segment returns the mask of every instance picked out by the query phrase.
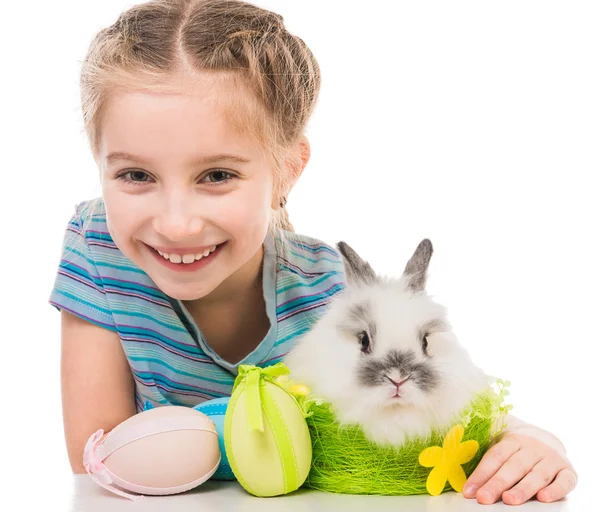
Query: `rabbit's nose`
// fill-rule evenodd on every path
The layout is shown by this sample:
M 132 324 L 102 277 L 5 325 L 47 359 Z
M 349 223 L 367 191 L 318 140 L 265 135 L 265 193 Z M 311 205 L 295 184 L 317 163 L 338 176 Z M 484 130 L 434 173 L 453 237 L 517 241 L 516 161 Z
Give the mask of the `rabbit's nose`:
M 409 377 L 403 378 L 405 379 L 400 379 L 395 375 L 394 374 L 393 378 L 388 375 L 384 376 L 394 385 L 399 389 L 408 379 L 409 381 Z M 400 380 L 395 380 L 398 379 Z

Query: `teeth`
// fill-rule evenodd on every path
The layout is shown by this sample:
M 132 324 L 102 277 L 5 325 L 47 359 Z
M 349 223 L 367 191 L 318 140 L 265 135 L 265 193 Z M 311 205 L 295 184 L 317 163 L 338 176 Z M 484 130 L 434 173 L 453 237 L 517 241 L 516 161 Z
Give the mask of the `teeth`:
M 202 258 L 207 256 L 211 253 L 215 251 L 217 246 L 215 245 L 201 253 L 193 254 L 193 253 L 181 255 L 177 254 L 172 254 L 164 253 L 158 250 L 157 251 L 164 259 L 168 260 L 173 263 L 180 264 L 180 263 L 189 264 Z

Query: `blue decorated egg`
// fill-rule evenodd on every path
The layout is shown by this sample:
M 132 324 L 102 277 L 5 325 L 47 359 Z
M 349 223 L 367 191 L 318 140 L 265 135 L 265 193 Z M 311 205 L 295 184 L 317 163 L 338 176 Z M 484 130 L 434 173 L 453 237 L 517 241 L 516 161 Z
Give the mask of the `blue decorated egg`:
M 219 447 L 221 454 L 221 461 L 217 470 L 211 478 L 218 480 L 235 480 L 236 478 L 231 468 L 226 454 L 224 430 L 226 410 L 229 403 L 230 397 L 220 398 L 207 401 L 193 407 L 210 418 L 215 425 L 217 431 Z

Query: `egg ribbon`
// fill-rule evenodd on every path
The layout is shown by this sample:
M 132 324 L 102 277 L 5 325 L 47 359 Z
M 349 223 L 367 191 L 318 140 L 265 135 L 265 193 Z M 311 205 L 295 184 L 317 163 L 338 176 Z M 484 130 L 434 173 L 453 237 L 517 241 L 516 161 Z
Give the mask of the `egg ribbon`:
M 104 433 L 103 429 L 98 429 L 88 440 L 84 449 L 83 462 L 85 470 L 90 476 L 94 482 L 111 492 L 133 500 L 138 500 L 141 496 L 125 492 L 113 486 L 114 477 L 108 469 L 103 463 L 103 459 L 97 455 L 97 450 L 98 444 Z
M 200 430 L 217 434 L 216 430 L 207 428 L 204 415 L 200 417 L 170 417 L 158 418 L 150 422 L 139 424 L 122 431 L 113 431 L 109 433 L 102 443 L 99 443 L 105 432 L 101 429 L 90 436 L 84 449 L 83 461 L 84 467 L 94 482 L 109 491 L 132 500 L 137 500 L 143 496 L 132 494 L 120 489 L 116 486 L 142 494 L 174 494 L 194 488 L 210 478 L 220 463 L 220 456 L 215 467 L 207 474 L 192 482 L 176 486 L 159 489 L 132 483 L 119 477 L 109 470 L 103 461 L 115 451 L 123 446 L 139 439 L 163 432 L 182 430 Z
M 245 402 L 248 426 L 250 430 L 256 430 L 264 432 L 262 407 L 260 393 L 260 384 L 262 379 L 272 382 L 280 387 L 275 381 L 277 377 L 289 374 L 291 370 L 283 363 L 276 364 L 263 368 L 251 365 L 240 365 L 238 368 L 238 375 L 234 383 L 233 391 L 235 391 L 236 387 L 245 381 Z

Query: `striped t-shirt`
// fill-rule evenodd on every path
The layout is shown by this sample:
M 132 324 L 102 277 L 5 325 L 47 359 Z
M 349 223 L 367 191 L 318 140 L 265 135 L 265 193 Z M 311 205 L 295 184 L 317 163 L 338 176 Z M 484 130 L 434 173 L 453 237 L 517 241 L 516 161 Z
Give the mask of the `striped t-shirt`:
M 49 303 L 118 334 L 135 380 L 135 399 L 138 412 L 143 410 L 146 400 L 153 405 L 175 405 L 194 406 L 207 400 L 230 395 L 239 364 L 267 366 L 277 363 L 325 311 L 332 298 L 344 288 L 344 269 L 339 253 L 321 241 L 284 230 L 277 230 L 267 235 L 264 243 L 263 276 L 263 292 L 267 314 L 271 327 L 262 342 L 240 362 L 232 364 L 219 357 L 208 345 L 181 301 L 168 296 L 158 289 L 150 277 L 118 249 L 108 231 L 104 206 L 101 200 L 81 203 L 67 226 L 62 257 Z

